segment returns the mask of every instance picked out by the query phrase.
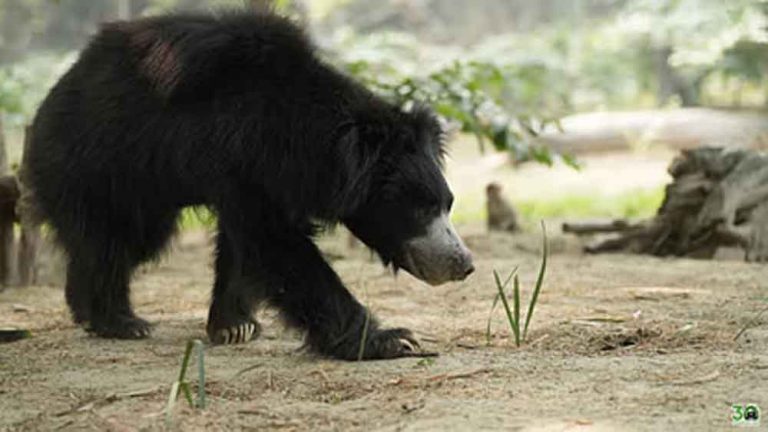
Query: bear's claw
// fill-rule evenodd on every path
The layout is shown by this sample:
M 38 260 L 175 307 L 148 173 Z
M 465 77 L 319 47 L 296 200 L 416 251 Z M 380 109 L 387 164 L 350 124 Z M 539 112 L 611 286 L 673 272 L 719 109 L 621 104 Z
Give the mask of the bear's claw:
M 209 336 L 213 344 L 237 344 L 244 343 L 256 338 L 260 333 L 260 325 L 254 321 L 248 321 L 250 322 L 241 323 L 237 325 L 226 328 L 213 331 Z
M 144 320 L 138 317 L 130 315 L 120 315 L 105 322 L 91 322 L 87 330 L 91 333 L 97 336 L 106 338 L 129 339 L 143 339 L 149 337 L 151 333 L 151 324 Z
M 367 345 L 363 353 L 363 359 L 390 359 L 404 357 L 434 357 L 439 355 L 435 352 L 423 351 L 417 339 L 410 330 L 401 328 L 376 331 Z

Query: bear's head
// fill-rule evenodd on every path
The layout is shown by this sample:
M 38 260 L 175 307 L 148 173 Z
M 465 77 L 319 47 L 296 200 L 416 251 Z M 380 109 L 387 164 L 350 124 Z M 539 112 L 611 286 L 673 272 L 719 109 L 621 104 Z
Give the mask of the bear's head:
M 345 225 L 368 246 L 378 253 L 386 265 L 404 269 L 416 277 L 433 285 L 437 285 L 454 280 L 463 280 L 474 271 L 471 254 L 452 226 L 449 215 L 453 202 L 453 197 L 442 171 L 444 153 L 441 128 L 433 114 L 426 109 L 418 108 L 408 112 L 398 111 L 393 122 L 381 125 L 358 128 L 350 142 L 355 148 L 352 164 L 358 167 L 357 183 L 363 196 L 351 213 L 344 218 Z M 367 149 L 359 153 L 360 148 Z

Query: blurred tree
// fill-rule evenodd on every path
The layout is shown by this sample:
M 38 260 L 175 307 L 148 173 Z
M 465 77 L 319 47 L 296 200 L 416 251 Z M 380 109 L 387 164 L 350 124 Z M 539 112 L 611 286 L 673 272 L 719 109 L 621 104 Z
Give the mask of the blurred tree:
M 673 96 L 677 96 L 683 106 L 700 105 L 703 84 L 710 75 L 718 71 L 727 49 L 741 40 L 764 40 L 765 16 L 763 12 L 764 3 L 751 0 L 731 0 L 726 3 L 719 0 L 638 0 L 628 3 L 616 20 L 630 34 L 636 37 L 636 47 L 652 58 L 658 103 L 663 105 Z
M 132 0 L 117 0 L 117 17 L 122 20 L 129 20 L 132 16 L 132 10 L 131 8 Z
M 646 55 L 650 55 L 654 69 L 657 82 L 657 103 L 662 106 L 667 104 L 673 96 L 678 96 L 682 107 L 689 107 L 699 105 L 699 96 L 701 84 L 704 78 L 713 70 L 713 66 L 703 67 L 698 71 L 695 78 L 688 79 L 681 74 L 678 70 L 674 68 L 670 62 L 674 49 L 670 46 L 664 46 L 660 47 L 652 47 Z
M 325 29 L 349 26 L 361 34 L 383 31 L 406 31 L 414 33 L 423 41 L 433 43 L 452 43 L 465 45 L 479 42 L 491 35 L 509 33 L 532 33 L 544 26 L 554 25 L 562 21 L 571 20 L 575 11 L 580 10 L 583 15 L 597 18 L 614 15 L 629 0 L 409 0 L 353 0 L 342 2 L 320 25 Z
M 27 48 L 35 30 L 32 20 L 33 12 L 36 1 L 14 0 L 4 0 L 0 5 L 0 64 L 9 62 L 19 57 Z
M 35 52 L 34 56 L 27 55 L 34 49 L 66 53 L 79 49 L 102 21 L 161 13 L 171 10 L 202 10 L 264 3 L 304 21 L 330 60 L 369 84 L 373 89 L 406 107 L 421 101 L 433 104 L 444 117 L 476 136 L 483 149 L 489 144 L 510 151 L 516 159 L 551 161 L 551 155 L 535 146 L 537 132 L 557 126 L 553 120 L 573 110 L 622 108 L 674 102 L 686 106 L 712 102 L 713 85 L 720 77 L 739 104 L 742 88 L 753 98 L 754 88 L 763 89 L 762 101 L 768 100 L 765 28 L 766 18 L 760 5 L 751 0 L 610 0 L 425 0 L 321 0 L 331 12 L 322 26 L 310 22 L 313 12 L 307 0 L 113 0 L 94 2 L 75 0 L 0 0 L 0 67 L 14 61 L 13 68 L 0 68 L 0 101 L 7 111 L 31 112 L 42 88 L 64 68 L 56 63 L 45 66 L 43 61 L 60 62 L 64 57 Z M 432 45 L 429 41 L 452 41 L 459 45 Z M 22 86 L 26 96 L 19 102 Z M 483 40 L 468 47 L 466 43 Z M 390 30 L 414 31 L 395 33 Z
M 9 113 L 16 114 L 22 112 L 23 102 L 22 104 L 22 99 L 24 92 L 26 86 L 15 76 L 12 69 L 6 68 L 0 68 L 0 117 L 4 113 Z

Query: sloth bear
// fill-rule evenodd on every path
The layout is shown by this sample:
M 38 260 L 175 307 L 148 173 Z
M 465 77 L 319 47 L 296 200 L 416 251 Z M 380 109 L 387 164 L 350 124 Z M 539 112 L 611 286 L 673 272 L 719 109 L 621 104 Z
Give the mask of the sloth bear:
M 35 118 L 23 173 L 41 218 L 49 223 L 67 254 L 66 299 L 74 320 L 97 336 L 109 338 L 143 338 L 149 336 L 150 324 L 134 314 L 129 301 L 129 282 L 136 266 L 157 257 L 173 233 L 181 208 L 206 205 L 217 215 L 215 278 L 207 328 L 212 343 L 241 343 L 256 337 L 261 329 L 253 316 L 254 306 L 264 301 L 279 309 L 288 323 L 306 331 L 306 344 L 317 353 L 341 359 L 372 359 L 419 355 L 418 344 L 409 329 L 383 329 L 345 287 L 311 240 L 318 227 L 341 222 L 395 270 L 401 268 L 432 285 L 465 278 L 473 269 L 471 255 L 446 218 L 454 199 L 442 174 L 441 130 L 433 115 L 422 107 L 402 111 L 320 60 L 302 31 L 289 21 L 267 12 L 237 12 L 214 16 L 176 15 L 105 24 L 44 100 Z

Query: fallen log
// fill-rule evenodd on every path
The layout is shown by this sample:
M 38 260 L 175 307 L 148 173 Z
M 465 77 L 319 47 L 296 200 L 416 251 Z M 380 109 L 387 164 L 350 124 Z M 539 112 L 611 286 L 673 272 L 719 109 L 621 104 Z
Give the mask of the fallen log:
M 616 234 L 586 247 L 585 251 L 590 253 L 613 252 L 626 252 L 664 256 L 681 256 L 711 259 L 720 247 L 735 246 L 743 248 L 746 261 L 768 262 L 768 153 L 746 149 L 730 149 L 714 147 L 705 147 L 692 150 L 685 150 L 672 161 L 668 170 L 674 180 L 666 187 L 664 201 L 653 218 L 628 227 Z
M 621 219 L 617 219 L 615 220 L 607 221 L 571 222 L 562 223 L 562 231 L 565 233 L 571 233 L 577 235 L 589 235 L 601 233 L 611 233 L 627 231 L 633 227 L 628 221 Z

